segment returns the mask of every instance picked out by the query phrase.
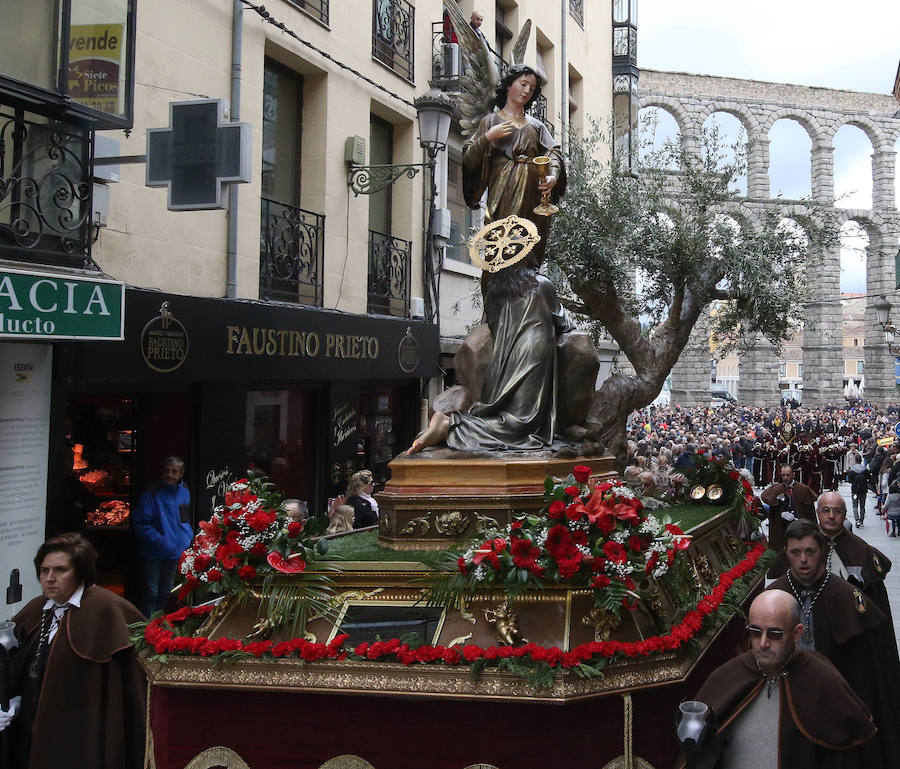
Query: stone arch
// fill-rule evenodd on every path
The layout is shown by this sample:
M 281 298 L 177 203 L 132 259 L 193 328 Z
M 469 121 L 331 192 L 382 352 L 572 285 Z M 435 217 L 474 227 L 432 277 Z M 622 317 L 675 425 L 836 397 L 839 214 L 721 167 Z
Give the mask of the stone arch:
M 802 126 L 809 136 L 813 147 L 819 146 L 825 139 L 825 133 L 819 121 L 807 111 L 801 108 L 784 106 L 775 109 L 769 114 L 761 125 L 761 131 L 767 135 L 776 122 L 783 119 L 794 120 Z
M 836 118 L 828 128 L 825 133 L 833 144 L 833 140 L 837 133 L 843 126 L 848 125 L 856 127 L 863 131 L 869 139 L 873 152 L 886 144 L 886 137 L 884 132 L 881 127 L 867 116 L 858 114 L 841 115 Z
M 710 115 L 721 112 L 732 115 L 741 123 L 750 142 L 754 136 L 758 136 L 760 129 L 760 123 L 755 113 L 745 105 L 738 103 L 726 101 L 713 101 L 704 106 L 697 114 L 698 125 L 702 125 Z
M 655 94 L 640 96 L 638 106 L 639 110 L 651 107 L 657 107 L 669 113 L 675 120 L 678 126 L 682 141 L 682 146 L 687 147 L 686 141 L 696 143 L 697 133 L 697 127 L 693 119 L 679 99 Z

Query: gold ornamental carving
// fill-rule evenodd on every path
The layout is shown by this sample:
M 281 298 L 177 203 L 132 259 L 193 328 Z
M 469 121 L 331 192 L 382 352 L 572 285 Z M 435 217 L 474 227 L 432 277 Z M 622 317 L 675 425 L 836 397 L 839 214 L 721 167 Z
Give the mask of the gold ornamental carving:
M 439 533 L 446 536 L 455 537 L 462 535 L 469 526 L 470 520 L 466 515 L 459 511 L 452 511 L 434 516 L 434 522 L 435 530 Z
M 498 530 L 501 528 L 496 518 L 495 518 L 475 512 L 474 515 L 475 524 L 477 530 Z M 512 516 L 516 515 L 514 512 Z
M 518 615 L 507 600 L 492 609 L 483 609 L 483 613 L 487 621 L 495 630 L 500 640 L 505 644 L 512 646 L 529 643 L 522 635 L 518 626 Z
M 416 532 L 416 527 L 421 528 L 417 536 L 424 536 L 429 533 L 431 524 L 429 518 L 430 513 L 410 520 L 399 533 L 402 535 L 414 535 Z
M 621 623 L 620 618 L 614 614 L 600 607 L 593 607 L 587 615 L 583 616 L 581 621 L 584 626 L 593 628 L 594 633 L 592 638 L 596 642 L 602 642 L 609 641 L 611 636 L 611 632 L 619 627 Z
M 205 750 L 190 761 L 185 767 L 185 769 L 209 769 L 212 767 L 224 767 L 224 769 L 251 769 L 248 765 L 241 757 L 241 756 L 229 748 L 221 746 L 216 746 Z
M 540 238 L 536 225 L 527 219 L 512 215 L 486 225 L 470 240 L 468 249 L 472 263 L 484 270 L 495 273 L 518 262 L 530 253 Z
M 375 769 L 372 764 L 358 756 L 347 754 L 332 758 L 321 765 L 318 769 Z
M 715 581 L 716 577 L 706 556 L 701 553 L 694 553 L 691 559 L 694 567 L 695 572 L 701 584 L 698 586 L 702 588 L 704 584 L 711 584 Z

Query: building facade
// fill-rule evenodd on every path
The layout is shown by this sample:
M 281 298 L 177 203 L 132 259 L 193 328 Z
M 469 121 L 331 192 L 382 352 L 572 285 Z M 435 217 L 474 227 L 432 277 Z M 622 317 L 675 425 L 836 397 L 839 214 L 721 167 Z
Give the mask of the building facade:
M 84 530 L 100 550 L 102 579 L 131 595 L 136 580 L 129 511 L 169 454 L 185 458 L 195 523 L 221 502 L 225 484 L 254 467 L 319 513 L 357 468 L 370 467 L 381 484 L 389 477 L 388 462 L 415 437 L 427 408 L 427 396 L 441 388 L 439 329 L 452 337 L 480 318 L 477 308 L 457 317 L 449 306 L 469 291 L 477 272 L 462 253 L 463 236 L 476 222 L 458 194 L 460 135 L 436 158 L 437 215 L 427 215 L 432 177 L 419 141 L 415 100 L 443 77 L 441 1 L 371 0 L 349 3 L 320 0 L 274 0 L 264 6 L 244 0 L 40 0 L 7 17 L 0 56 L 0 150 L 5 199 L 0 200 L 0 448 L 6 491 L 22 503 L 0 521 L 0 570 L 4 578 L 18 568 L 26 599 L 35 593 L 29 556 L 47 533 Z M 550 79 L 542 112 L 559 133 L 563 93 L 573 125 L 608 108 L 610 93 L 609 14 L 566 0 L 556 9 L 539 2 L 502 0 L 483 9 L 485 36 L 502 59 L 526 17 L 535 22 L 525 61 L 539 65 Z M 249 125 L 249 182 L 224 185 L 219 208 L 172 211 L 175 187 L 223 177 L 219 129 L 237 122 Z M 222 112 L 199 141 L 178 146 L 183 127 L 171 104 L 222 99 Z M 171 184 L 166 190 L 149 187 L 146 160 L 151 128 L 171 131 Z M 352 172 L 356 166 L 407 166 L 420 165 L 377 191 Z M 591 57 L 585 27 L 597 25 L 596 58 Z M 569 89 L 560 86 L 561 61 L 568 61 Z M 432 273 L 445 263 L 439 294 Z M 84 322 L 72 329 L 64 322 L 74 313 Z M 597 80 L 590 90 L 582 82 L 589 71 Z

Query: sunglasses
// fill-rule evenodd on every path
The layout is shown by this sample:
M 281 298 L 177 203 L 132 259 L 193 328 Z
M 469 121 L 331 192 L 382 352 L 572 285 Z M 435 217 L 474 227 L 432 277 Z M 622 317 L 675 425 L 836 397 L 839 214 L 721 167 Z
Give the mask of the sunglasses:
M 768 628 L 764 630 L 757 626 L 751 625 L 747 625 L 745 629 L 752 638 L 761 638 L 764 633 L 769 640 L 776 641 L 781 640 L 785 637 L 785 632 L 783 629 L 775 628 Z

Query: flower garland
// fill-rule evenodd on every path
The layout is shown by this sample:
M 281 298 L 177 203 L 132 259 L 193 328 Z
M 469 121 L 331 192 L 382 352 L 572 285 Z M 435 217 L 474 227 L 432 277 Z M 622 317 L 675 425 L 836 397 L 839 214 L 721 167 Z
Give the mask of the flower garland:
M 327 644 L 314 643 L 298 638 L 276 643 L 267 640 L 248 643 L 229 638 L 210 639 L 202 636 L 176 635 L 177 626 L 208 614 L 212 606 L 188 607 L 139 625 L 134 639 L 137 647 L 151 649 L 151 656 L 165 661 L 168 655 L 216 657 L 296 658 L 306 663 L 324 659 L 400 662 L 405 665 L 436 663 L 473 666 L 502 665 L 502 660 L 516 660 L 526 665 L 544 664 L 551 668 L 586 670 L 598 663 L 616 659 L 640 657 L 678 649 L 693 639 L 701 629 L 707 617 L 717 611 L 728 593 L 737 581 L 751 573 L 767 549 L 761 543 L 753 546 L 741 562 L 720 575 L 714 588 L 667 633 L 635 642 L 607 641 L 586 643 L 567 651 L 554 647 L 544 647 L 531 643 L 520 646 L 492 646 L 484 648 L 471 644 L 450 647 L 423 645 L 414 648 L 399 639 L 360 644 L 353 649 L 345 648 L 346 634 L 339 635 Z

